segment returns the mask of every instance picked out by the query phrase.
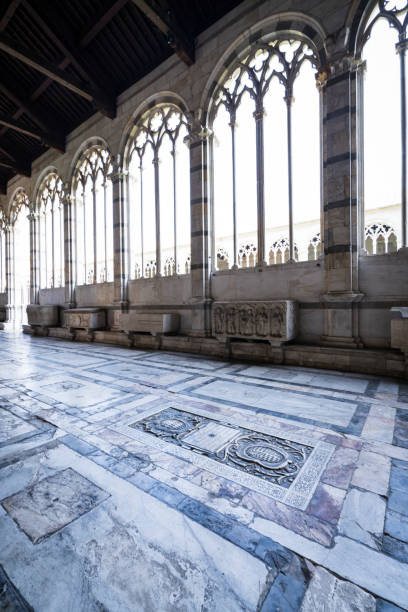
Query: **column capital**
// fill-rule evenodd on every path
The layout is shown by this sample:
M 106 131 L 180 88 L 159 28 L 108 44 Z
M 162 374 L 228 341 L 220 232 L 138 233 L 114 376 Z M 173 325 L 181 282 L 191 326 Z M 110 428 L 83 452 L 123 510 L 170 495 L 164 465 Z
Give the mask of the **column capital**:
M 349 72 L 357 72 L 364 71 L 366 66 L 366 62 L 360 58 L 350 55 L 343 55 L 343 56 L 335 58 L 320 70 L 316 75 L 316 83 L 319 90 L 323 89 L 331 79 Z
M 405 52 L 408 47 L 408 39 L 402 39 L 404 40 L 400 40 L 396 45 L 396 49 L 399 54 L 401 54 L 405 53 Z
M 264 107 L 259 107 L 261 108 L 257 108 L 253 113 L 253 117 L 255 118 L 255 121 L 258 121 L 264 118 L 265 114 L 266 114 L 265 111 Z
M 208 141 L 212 134 L 212 131 L 204 126 L 198 121 L 193 121 L 190 125 L 189 134 L 184 138 L 184 142 L 189 146 L 193 144 Z
M 114 183 L 121 181 L 123 181 L 128 175 L 129 177 L 129 171 L 122 168 L 121 165 L 115 162 L 113 165 L 112 172 L 105 177 L 110 180 Z
M 32 211 L 27 215 L 27 219 L 30 221 L 34 221 L 40 217 L 39 212 L 36 212 Z

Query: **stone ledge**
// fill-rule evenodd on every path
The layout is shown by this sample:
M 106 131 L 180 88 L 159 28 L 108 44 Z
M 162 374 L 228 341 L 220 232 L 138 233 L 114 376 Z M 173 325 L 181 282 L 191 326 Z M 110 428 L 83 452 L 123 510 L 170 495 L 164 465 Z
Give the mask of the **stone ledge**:
M 237 341 L 233 342 L 221 342 L 214 338 L 182 336 L 152 336 L 148 334 L 128 334 L 116 331 L 94 331 L 91 339 L 84 329 L 75 334 L 64 328 L 50 328 L 49 336 L 73 339 L 79 341 L 93 341 L 132 348 L 183 352 L 234 360 L 309 367 L 350 372 L 357 372 L 390 376 L 402 378 L 408 378 L 408 372 L 404 355 L 397 350 L 377 349 L 362 349 L 325 347 L 314 345 L 287 345 L 278 350 L 267 343 Z

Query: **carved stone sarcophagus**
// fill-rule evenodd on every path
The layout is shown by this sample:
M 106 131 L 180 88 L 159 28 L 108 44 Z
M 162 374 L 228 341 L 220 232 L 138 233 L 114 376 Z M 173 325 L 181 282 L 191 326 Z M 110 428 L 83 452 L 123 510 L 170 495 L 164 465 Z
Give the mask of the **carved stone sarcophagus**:
M 68 309 L 64 311 L 65 323 L 65 327 L 73 329 L 84 329 L 90 331 L 104 328 L 106 325 L 106 314 L 104 309 L 98 308 L 76 308 L 74 309 Z
M 139 332 L 150 333 L 154 336 L 158 334 L 176 333 L 179 329 L 180 323 L 180 317 L 178 313 L 166 313 L 162 314 L 154 313 L 144 313 L 136 311 L 132 311 L 125 313 L 120 313 L 119 318 L 119 326 L 122 331 L 131 332 Z
M 277 346 L 296 337 L 297 309 L 296 301 L 291 300 L 281 300 L 277 301 L 256 301 L 234 302 L 214 302 L 212 306 L 212 325 L 213 335 L 220 339 L 235 338 L 268 340 L 271 344 Z
M 43 305 L 33 304 L 27 306 L 27 316 L 28 324 L 32 326 L 47 327 L 51 327 L 58 326 L 59 318 L 58 311 L 58 307 L 55 305 Z

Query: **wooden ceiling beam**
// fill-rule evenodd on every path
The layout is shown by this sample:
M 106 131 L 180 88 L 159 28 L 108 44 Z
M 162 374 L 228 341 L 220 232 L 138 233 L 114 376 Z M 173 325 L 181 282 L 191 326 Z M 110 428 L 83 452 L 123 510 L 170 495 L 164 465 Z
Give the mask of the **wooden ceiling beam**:
M 95 90 L 91 85 L 85 83 L 73 76 L 66 73 L 53 63 L 46 60 L 40 56 L 34 51 L 29 49 L 0 32 L 0 50 L 50 78 L 52 80 L 94 104 L 98 109 L 109 117 L 114 118 L 116 114 L 115 104 L 104 94 Z
M 8 24 L 12 18 L 19 5 L 21 4 L 21 0 L 12 0 L 8 6 L 3 16 L 1 17 L 0 22 L 0 32 L 4 31 Z
M 0 160 L 0 167 L 6 168 L 11 170 L 17 174 L 28 177 L 31 177 L 31 166 L 26 166 L 26 165 L 15 162 L 15 163 L 4 160 Z
M 17 120 L 22 113 L 27 115 L 33 121 L 37 124 L 44 134 L 48 134 L 49 138 L 54 144 L 50 145 L 49 146 L 59 152 L 65 152 L 65 137 L 54 128 L 48 121 L 44 119 L 40 110 L 36 108 L 35 104 L 15 89 L 11 90 L 9 85 L 7 86 L 0 82 L 0 92 L 10 99 L 19 109 L 20 113 L 17 117 L 15 112 L 12 119 Z
M 100 85 L 95 79 L 94 76 L 84 64 L 84 60 L 81 56 L 75 49 L 75 41 L 69 36 L 69 31 L 60 16 L 60 13 L 52 3 L 47 6 L 47 18 L 52 26 L 51 28 L 36 8 L 35 10 L 27 0 L 23 0 L 23 6 L 30 16 L 40 27 L 46 35 L 56 47 L 60 49 L 63 54 L 75 68 L 82 79 L 91 85 L 94 93 L 94 102 L 98 109 L 106 114 L 104 106 L 98 107 L 97 101 L 109 102 L 110 108 L 115 108 L 115 98 L 107 95 Z
M 36 130 L 28 127 L 22 123 L 6 115 L 0 114 L 0 124 L 12 130 L 19 132 L 35 139 L 47 146 L 58 150 L 59 151 L 64 151 L 64 141 L 57 140 L 54 135 L 48 133 L 40 130 Z
M 80 47 L 86 47 L 113 18 L 129 0 L 116 0 L 112 5 L 107 11 L 101 11 L 95 18 L 91 27 L 88 28 L 85 33 L 80 39 L 79 44 Z
M 166 36 L 168 44 L 172 47 L 177 55 L 190 67 L 195 61 L 194 44 L 194 40 L 189 38 L 172 18 L 170 12 L 165 10 L 157 0 L 131 0 L 143 14 Z

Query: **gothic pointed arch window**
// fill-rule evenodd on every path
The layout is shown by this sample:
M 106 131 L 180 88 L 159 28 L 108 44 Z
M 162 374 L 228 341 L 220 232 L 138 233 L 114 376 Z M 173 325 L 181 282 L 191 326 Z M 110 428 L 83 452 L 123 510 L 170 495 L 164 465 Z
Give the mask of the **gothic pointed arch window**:
M 190 170 L 187 119 L 179 107 L 172 103 L 158 104 L 150 109 L 136 122 L 130 135 L 125 154 L 125 166 L 128 170 L 129 236 L 130 277 L 136 279 L 141 277 L 151 278 L 157 275 L 164 276 L 171 276 L 189 273 L 190 267 Z
M 40 288 L 47 288 L 62 287 L 64 283 L 64 221 L 63 208 L 64 186 L 60 177 L 56 173 L 50 172 L 43 180 L 38 191 L 37 204 L 39 216 L 40 242 Z
M 213 182 L 213 253 L 229 252 L 229 266 L 235 268 L 259 265 L 264 263 L 273 264 L 285 261 L 296 261 L 295 245 L 307 227 L 316 233 L 320 231 L 320 111 L 319 92 L 316 86 L 316 75 L 319 61 L 314 45 L 303 36 L 283 32 L 273 38 L 259 40 L 231 66 L 217 87 L 212 99 L 209 122 L 212 133 L 211 143 Z M 288 251 L 275 252 L 267 248 L 280 234 L 288 235 Z M 242 244 L 255 244 L 256 257 L 241 256 Z M 217 270 L 225 261 L 213 256 Z M 307 260 L 307 248 L 301 256 Z
M 10 288 L 12 293 L 11 298 L 14 309 L 14 314 L 13 319 L 16 324 L 26 323 L 26 306 L 30 300 L 30 226 L 28 216 L 30 212 L 30 204 L 29 199 L 24 189 L 20 189 L 15 193 L 10 209 L 10 224 L 12 232 L 11 248 L 11 277 L 14 283 Z
M 73 177 L 73 191 L 76 207 L 76 253 L 77 283 L 81 285 L 108 282 L 113 281 L 113 215 L 112 182 L 110 177 L 113 169 L 110 152 L 103 145 L 95 144 L 86 149 L 82 154 L 77 162 Z
M 407 145 L 406 70 L 406 57 L 408 13 L 408 2 L 404 0 L 378 0 L 371 3 L 360 27 L 360 33 L 358 37 L 357 55 L 362 59 L 359 81 L 361 89 L 362 110 L 360 126 L 363 133 L 363 154 L 360 158 L 360 167 L 364 174 L 360 195 L 363 199 L 366 222 L 378 213 L 385 214 L 394 227 L 394 234 L 391 240 L 390 250 L 381 233 L 376 239 L 372 235 L 365 236 L 366 254 L 378 254 L 381 250 L 385 253 L 390 252 L 398 245 L 407 246 L 407 171 L 405 158 Z

